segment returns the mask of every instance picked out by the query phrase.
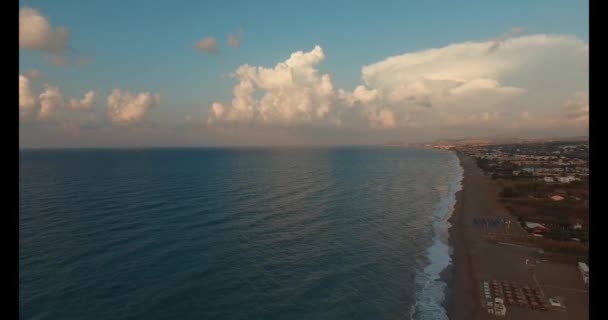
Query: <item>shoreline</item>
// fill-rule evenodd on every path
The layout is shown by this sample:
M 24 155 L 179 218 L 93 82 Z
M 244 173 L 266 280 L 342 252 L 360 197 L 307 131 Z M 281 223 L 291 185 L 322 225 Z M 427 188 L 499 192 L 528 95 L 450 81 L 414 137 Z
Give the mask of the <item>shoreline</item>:
M 451 247 L 449 241 L 449 231 L 451 227 L 450 218 L 453 216 L 457 201 L 456 195 L 462 190 L 463 170 L 460 164 L 460 160 L 457 156 L 455 160 L 457 171 L 457 175 L 450 179 L 448 183 L 448 189 L 446 197 L 442 198 L 435 210 L 434 215 L 434 219 L 440 219 L 433 222 L 433 230 L 432 243 L 426 250 L 426 257 L 430 260 L 424 269 L 416 272 L 423 273 L 423 288 L 417 287 L 417 296 L 422 289 L 422 295 L 416 298 L 415 304 L 410 307 L 409 318 L 413 320 L 418 312 L 422 312 L 424 316 L 439 319 L 449 319 L 447 309 L 445 302 L 447 298 L 446 294 L 449 284 L 446 280 L 446 270 L 449 270 L 451 266 Z M 432 305 L 430 309 L 418 310 L 419 299 L 426 301 Z M 421 285 L 416 279 L 416 286 Z M 441 296 L 436 296 L 439 291 Z
M 450 224 L 448 231 L 448 244 L 450 252 L 451 261 L 450 265 L 441 272 L 441 280 L 445 282 L 447 286 L 444 294 L 445 298 L 444 304 L 449 319 L 469 319 L 473 318 L 473 309 L 478 306 L 472 295 L 473 291 L 471 285 L 473 281 L 472 276 L 471 262 L 468 243 L 464 237 L 464 222 L 466 214 L 463 207 L 463 197 L 465 190 L 471 187 L 468 182 L 470 170 L 463 161 L 462 157 L 457 151 L 453 151 L 458 158 L 462 171 L 461 188 L 455 193 L 455 204 L 451 215 L 448 220 Z M 469 294 L 461 294 L 464 292 Z

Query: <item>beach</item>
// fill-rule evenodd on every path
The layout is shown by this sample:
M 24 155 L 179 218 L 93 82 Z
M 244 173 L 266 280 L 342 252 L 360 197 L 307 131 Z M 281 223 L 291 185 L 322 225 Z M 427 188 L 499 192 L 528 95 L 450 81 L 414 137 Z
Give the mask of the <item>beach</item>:
M 473 305 L 475 301 L 471 291 L 472 277 L 472 273 L 469 250 L 469 242 L 464 239 L 465 234 L 464 225 L 465 213 L 463 209 L 463 193 L 471 189 L 469 178 L 470 167 L 463 163 L 462 157 L 459 156 L 463 170 L 462 189 L 456 193 L 456 203 L 452 215 L 449 220 L 451 226 L 449 230 L 449 243 L 452 250 L 452 265 L 444 272 L 443 276 L 448 284 L 448 290 L 446 294 L 447 308 L 449 319 L 471 319 L 476 309 Z M 459 292 L 455 292 L 456 288 Z
M 521 307 L 507 307 L 506 319 L 584 319 L 588 317 L 588 292 L 574 263 L 552 261 L 547 257 L 538 253 L 535 248 L 491 242 L 483 238 L 489 230 L 473 223 L 475 217 L 499 217 L 515 222 L 509 228 L 505 227 L 490 231 L 510 235 L 525 235 L 526 231 L 518 224 L 516 218 L 510 215 L 498 198 L 498 187 L 477 166 L 475 160 L 465 155 L 457 153 L 463 168 L 462 190 L 456 194 L 456 202 L 453 213 L 449 220 L 451 227 L 449 231 L 449 243 L 452 250 L 452 264 L 443 274 L 443 278 L 448 284 L 448 290 L 446 294 L 446 305 L 449 317 L 454 320 L 477 319 L 495 319 L 497 316 L 490 315 L 482 304 L 481 281 L 507 281 L 541 288 L 548 297 L 561 296 L 566 302 L 566 308 L 562 310 L 537 311 Z M 540 262 L 532 270 L 526 263 L 527 259 Z

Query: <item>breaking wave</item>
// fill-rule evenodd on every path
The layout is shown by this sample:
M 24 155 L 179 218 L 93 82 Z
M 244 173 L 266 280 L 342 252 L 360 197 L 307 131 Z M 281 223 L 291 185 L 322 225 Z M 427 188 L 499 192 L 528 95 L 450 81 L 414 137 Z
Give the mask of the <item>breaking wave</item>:
M 433 229 L 432 244 L 426 251 L 426 255 L 428 263 L 424 269 L 417 272 L 415 277 L 416 291 L 416 301 L 410 310 L 410 319 L 415 320 L 448 320 L 447 309 L 444 304 L 447 285 L 440 277 L 441 272 L 451 264 L 450 248 L 448 242 L 449 234 L 448 232 L 451 225 L 448 220 L 453 212 L 456 201 L 456 193 L 462 189 L 463 169 L 460 164 L 459 158 L 455 154 L 453 163 L 455 173 L 449 182 L 447 188 L 447 192 L 438 204 L 433 215 Z

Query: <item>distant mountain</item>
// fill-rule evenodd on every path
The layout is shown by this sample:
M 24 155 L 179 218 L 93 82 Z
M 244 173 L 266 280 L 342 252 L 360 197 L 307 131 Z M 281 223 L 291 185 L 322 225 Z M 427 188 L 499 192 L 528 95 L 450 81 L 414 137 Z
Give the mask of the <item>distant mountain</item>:
M 505 137 L 471 137 L 459 139 L 439 139 L 432 142 L 414 143 L 409 143 L 411 144 L 393 142 L 385 144 L 385 146 L 442 146 L 451 145 L 455 146 L 464 145 L 470 145 L 508 144 L 542 143 L 545 142 L 576 142 L 589 141 L 588 136 L 578 136 L 574 137 L 565 137 L 543 138 L 527 138 Z

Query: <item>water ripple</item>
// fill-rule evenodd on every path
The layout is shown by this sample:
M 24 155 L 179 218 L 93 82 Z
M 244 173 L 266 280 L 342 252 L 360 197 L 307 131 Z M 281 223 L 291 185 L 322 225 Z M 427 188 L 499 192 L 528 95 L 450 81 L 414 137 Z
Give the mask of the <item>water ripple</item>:
M 367 148 L 253 149 L 155 149 L 143 150 L 22 151 L 20 155 L 19 218 L 20 242 L 20 319 L 165 319 L 178 317 L 182 319 L 307 319 L 402 318 L 419 301 L 418 314 L 436 312 L 442 295 L 429 295 L 419 287 L 420 277 L 432 262 L 427 253 L 435 238 L 435 216 L 437 205 L 448 196 L 450 179 L 455 173 L 449 153 L 432 150 Z

